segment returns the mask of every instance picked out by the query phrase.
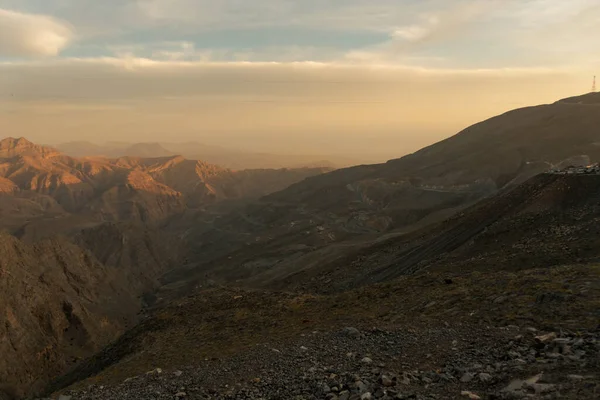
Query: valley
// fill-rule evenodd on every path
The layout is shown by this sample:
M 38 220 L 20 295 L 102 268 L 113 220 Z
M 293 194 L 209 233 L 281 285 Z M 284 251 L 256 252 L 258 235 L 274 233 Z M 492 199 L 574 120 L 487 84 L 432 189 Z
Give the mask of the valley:
M 598 225 L 600 218 L 600 175 L 550 172 L 600 161 L 597 133 L 600 125 L 600 95 L 591 95 L 512 111 L 477 124 L 443 141 L 388 163 L 336 169 L 317 168 L 233 170 L 176 155 L 156 157 L 70 157 L 54 149 L 11 137 L 0 142 L 0 225 L 3 229 L 0 284 L 5 295 L 0 301 L 3 332 L 0 353 L 23 362 L 0 364 L 0 379 L 21 397 L 32 395 L 82 399 L 142 398 L 171 399 L 360 399 L 555 398 L 580 399 L 595 398 L 600 370 L 600 291 Z
M 160 277 L 167 271 L 187 263 L 190 250 L 184 237 L 176 230 L 166 231 L 168 225 L 186 219 L 186 213 L 197 213 L 207 207 L 219 207 L 220 202 L 247 202 L 311 175 L 328 171 L 320 169 L 232 171 L 202 162 L 178 157 L 151 159 L 128 157 L 113 159 L 95 157 L 78 159 L 66 156 L 55 149 L 34 144 L 23 138 L 0 140 L 0 170 L 3 192 L 0 196 L 0 222 L 2 249 L 0 282 L 3 294 L 0 305 L 3 314 L 0 380 L 22 394 L 41 391 L 52 378 L 99 350 L 136 323 L 140 309 L 152 299 L 151 293 L 160 285 Z

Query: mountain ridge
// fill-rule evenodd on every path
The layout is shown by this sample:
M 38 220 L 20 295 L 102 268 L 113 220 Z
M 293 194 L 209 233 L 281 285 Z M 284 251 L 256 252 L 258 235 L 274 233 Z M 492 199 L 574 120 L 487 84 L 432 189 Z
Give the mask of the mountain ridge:
M 452 137 L 407 156 L 386 163 L 335 170 L 233 170 L 172 155 L 156 158 L 77 159 L 63 155 L 53 156 L 49 175 L 36 175 L 40 165 L 21 160 L 17 175 L 1 172 L 0 177 L 24 176 L 16 195 L 0 196 L 0 212 L 18 234 L 5 240 L 9 248 L 16 247 L 6 265 L 14 268 L 20 250 L 31 274 L 17 287 L 4 275 L 0 279 L 7 292 L 38 284 L 41 269 L 52 274 L 52 287 L 58 290 L 66 285 L 87 295 L 65 307 L 60 296 L 47 303 L 57 328 L 48 335 L 57 343 L 76 341 L 85 358 L 97 349 L 86 351 L 87 338 L 102 338 L 94 324 L 85 317 L 108 313 L 89 287 L 98 288 L 128 306 L 119 318 L 139 323 L 133 315 L 143 305 L 143 321 L 128 330 L 115 322 L 113 334 L 126 333 L 93 357 L 77 363 L 71 373 L 53 382 L 51 392 L 80 381 L 72 395 L 92 399 L 117 398 L 128 390 L 146 390 L 150 381 L 166 391 L 152 396 L 172 399 L 182 385 L 190 398 L 207 389 L 211 398 L 281 395 L 291 386 L 306 394 L 306 384 L 321 394 L 326 381 L 330 398 L 343 390 L 337 376 L 351 376 L 343 389 L 362 397 L 355 376 L 379 394 L 412 392 L 417 396 L 434 393 L 440 398 L 469 389 L 494 396 L 514 379 L 548 370 L 553 378 L 558 372 L 552 350 L 534 344 L 532 331 L 582 330 L 594 344 L 593 327 L 598 315 L 597 224 L 599 217 L 600 175 L 549 174 L 560 165 L 585 165 L 600 160 L 596 134 L 600 115 L 588 97 L 512 111 L 468 127 Z M 223 386 L 197 389 L 188 377 L 238 370 L 242 369 L 236 381 L 223 377 Z M 454 350 L 469 342 L 478 349 L 488 337 L 505 340 L 510 351 L 485 350 L 495 358 L 473 358 L 477 352 Z M 24 340 L 43 341 L 35 304 L 24 303 L 20 316 L 34 328 Z M 493 378 L 464 383 L 464 358 Z M 57 370 L 64 371 L 70 351 L 59 346 L 51 353 Z M 567 365 L 576 373 L 579 360 L 591 361 L 581 372 L 595 374 L 599 371 L 593 361 L 596 350 Z M 26 389 L 35 368 L 48 368 L 34 363 L 17 384 Z M 71 336 L 74 314 L 89 336 Z M 52 175 L 78 178 L 76 191 Z M 105 196 L 73 211 L 92 192 Z M 389 387 L 382 383 L 387 370 L 400 378 Z M 273 364 L 292 372 L 293 378 L 273 373 Z M 414 374 L 407 377 L 403 354 L 408 354 Z M 177 387 L 163 382 L 178 370 Z M 40 350 L 36 345 L 26 347 L 31 361 Z M 406 347 L 409 336 L 422 337 L 429 349 L 418 340 Z M 50 231 L 67 232 L 62 239 L 47 236 Z M 330 365 L 344 365 L 344 371 L 330 371 Z M 19 221 L 14 210 L 30 214 Z M 570 395 L 577 389 L 561 384 Z M 41 182 L 33 192 L 28 182 Z M 257 376 L 247 376 L 257 364 Z M 174 369 L 162 375 L 156 368 Z M 96 339 L 99 347 L 111 341 Z M 376 362 L 382 372 L 371 372 Z M 371 353 L 374 344 L 385 344 Z

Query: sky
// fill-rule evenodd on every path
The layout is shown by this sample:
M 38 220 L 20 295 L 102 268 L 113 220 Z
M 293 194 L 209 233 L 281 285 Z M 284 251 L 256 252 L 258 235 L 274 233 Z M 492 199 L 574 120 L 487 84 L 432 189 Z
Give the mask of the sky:
M 320 154 L 370 154 L 392 159 L 449 136 L 474 123 L 514 108 L 551 102 L 590 91 L 594 74 L 600 75 L 600 57 L 597 46 L 600 35 L 600 2 L 593 0 L 137 0 L 0 0 L 0 131 L 3 136 L 23 136 L 43 144 L 79 140 L 101 143 L 107 141 L 196 141 L 244 149 L 285 153 Z

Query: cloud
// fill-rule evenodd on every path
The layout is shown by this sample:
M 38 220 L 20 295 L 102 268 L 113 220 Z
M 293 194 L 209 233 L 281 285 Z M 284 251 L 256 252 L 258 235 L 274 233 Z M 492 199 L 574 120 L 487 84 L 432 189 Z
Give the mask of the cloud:
M 159 61 L 141 58 L 99 58 L 95 59 L 59 59 L 40 61 L 0 63 L 0 86 L 6 94 L 0 94 L 0 116 L 4 132 L 42 142 L 72 140 L 116 140 L 149 141 L 164 140 L 166 134 L 173 141 L 199 140 L 217 144 L 250 148 L 257 151 L 314 152 L 327 148 L 349 152 L 385 152 L 390 156 L 398 156 L 454 133 L 470 124 L 516 107 L 552 101 L 578 93 L 579 71 L 543 69 L 442 69 L 389 65 L 352 65 L 337 63 L 295 62 L 287 63 L 245 62 Z
M 326 29 L 387 31 L 400 21 L 406 21 L 413 12 L 421 7 L 411 0 L 335 0 L 326 2 L 319 0 L 257 0 L 250 2 L 242 2 L 235 0 L 137 0 L 138 11 L 151 23 L 162 24 L 177 21 L 181 29 L 192 26 L 198 29 L 214 28 L 223 29 L 239 29 L 282 26 Z
M 485 3 L 481 2 L 467 2 L 465 3 L 460 3 L 442 12 L 422 15 L 419 23 L 399 28 L 392 33 L 392 39 L 399 41 L 407 41 L 411 43 L 419 43 L 432 42 L 438 40 L 447 40 L 455 35 L 466 31 L 474 20 L 484 15 L 494 3 L 492 2 Z
M 449 4 L 445 3 L 436 9 L 426 8 L 427 12 L 421 12 L 413 16 L 412 21 L 408 24 L 394 28 L 389 34 L 389 40 L 367 48 L 351 50 L 344 56 L 347 60 L 364 63 L 374 62 L 403 63 L 414 61 L 425 62 L 427 66 L 438 65 L 448 60 L 439 54 L 445 53 L 420 55 L 421 51 L 443 44 L 451 43 L 479 25 L 490 17 L 490 12 L 501 3 L 494 1 L 483 2 L 471 0 L 462 0 Z M 509 4 L 512 0 L 505 0 L 505 5 Z M 431 2 L 427 4 L 431 8 Z
M 293 94 L 297 96 L 306 94 L 318 98 L 323 87 L 323 99 L 327 100 L 329 94 L 338 93 L 342 96 L 354 92 L 347 100 L 360 99 L 360 95 L 384 91 L 391 93 L 400 86 L 427 88 L 430 82 L 445 82 L 455 85 L 464 84 L 466 89 L 473 85 L 479 85 L 491 79 L 498 81 L 534 80 L 567 72 L 559 70 L 538 68 L 510 69 L 442 69 L 383 64 L 356 65 L 331 62 L 251 62 L 159 61 L 147 58 L 126 57 L 122 58 L 103 58 L 64 59 L 42 62 L 10 62 L 0 63 L 0 74 L 6 85 L 21 99 L 61 99 L 65 100 L 142 98 L 172 96 L 188 96 L 247 95 L 256 97 Z M 336 89 L 328 92 L 327 87 Z
M 0 55 L 13 57 L 16 56 L 53 56 L 58 54 L 71 40 L 74 35 L 68 25 L 45 15 L 26 14 L 8 10 L 0 9 Z
M 594 65 L 597 69 L 600 58 L 594 50 L 597 43 L 597 38 L 600 33 L 600 4 L 595 0 L 572 0 L 568 2 L 560 2 L 556 0 L 538 0 L 520 10 L 518 17 L 519 24 L 515 28 L 515 47 L 522 47 L 537 55 L 541 62 L 552 62 L 552 60 L 568 60 L 582 64 Z
M 334 47 L 299 46 L 293 45 L 284 46 L 280 45 L 264 46 L 234 49 L 226 48 L 198 48 L 194 42 L 186 41 L 160 41 L 138 44 L 124 44 L 108 46 L 108 50 L 111 56 L 122 59 L 149 59 L 157 61 L 223 62 L 301 62 L 309 60 L 317 62 L 328 62 L 342 59 L 345 52 Z

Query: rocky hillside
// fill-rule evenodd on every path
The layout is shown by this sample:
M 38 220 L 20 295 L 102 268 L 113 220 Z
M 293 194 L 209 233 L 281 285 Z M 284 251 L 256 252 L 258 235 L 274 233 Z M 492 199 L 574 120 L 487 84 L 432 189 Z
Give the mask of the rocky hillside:
M 600 175 L 573 175 L 543 174 L 482 201 L 441 223 L 398 237 L 371 242 L 349 242 L 341 258 L 311 263 L 306 258 L 293 269 L 283 259 L 269 264 L 238 265 L 227 286 L 213 287 L 206 281 L 187 287 L 186 294 L 157 303 L 148 317 L 107 348 L 55 382 L 49 391 L 65 389 L 74 399 L 145 398 L 234 399 L 287 398 L 304 399 L 490 399 L 545 398 L 594 399 L 600 389 L 600 326 L 600 279 L 597 224 L 600 218 Z M 279 257 L 265 250 L 261 257 Z M 247 270 L 261 271 L 257 276 Z
M 597 264 L 600 175 L 538 174 L 558 165 L 589 163 L 600 156 L 595 134 L 600 119 L 595 94 L 542 106 L 516 110 L 470 127 L 457 135 L 408 156 L 379 165 L 361 166 L 321 174 L 322 169 L 234 171 L 176 156 L 156 158 L 77 159 L 19 140 L 6 141 L 2 161 L 0 209 L 16 237 L 7 236 L 9 260 L 6 267 L 24 275 L 14 282 L 4 275 L 9 309 L 21 307 L 17 318 L 5 313 L 6 338 L 24 337 L 27 343 L 16 349 L 5 339 L 5 352 L 27 354 L 19 376 L 9 382 L 24 390 L 36 379 L 48 380 L 48 368 L 63 372 L 70 360 L 89 355 L 132 322 L 143 300 L 146 306 L 136 324 L 122 336 L 51 383 L 47 393 L 67 390 L 72 399 L 152 398 L 345 399 L 547 398 L 592 399 L 598 392 L 600 338 L 597 331 L 600 283 Z M 47 335 L 55 351 L 46 368 L 36 354 Z M 41 301 L 56 328 L 45 329 L 34 311 Z M 44 270 L 51 274 L 49 289 L 37 289 Z M 55 231 L 68 232 L 68 239 L 47 238 Z M 71 321 L 87 334 L 72 337 Z M 36 299 L 59 293 L 47 301 L 21 299 L 29 294 Z M 109 329 L 96 326 L 108 314 Z M 7 331 L 20 324 L 32 328 L 24 331 Z M 69 254 L 69 258 L 55 263 L 56 254 Z
M 219 283 L 240 282 L 253 287 L 323 293 L 338 292 L 373 283 L 383 282 L 423 270 L 442 270 L 447 271 L 481 269 L 515 270 L 550 266 L 576 262 L 591 263 L 600 259 L 597 224 L 600 219 L 600 175 L 563 175 L 546 173 L 541 174 L 514 188 L 508 188 L 494 196 L 487 198 L 443 221 L 407 233 L 398 232 L 382 235 L 352 236 L 333 241 L 324 227 L 302 227 L 298 234 L 290 233 L 253 244 L 242 246 L 227 254 L 190 268 L 177 269 L 164 276 L 162 294 L 165 298 L 176 297 L 194 287 L 214 281 Z
M 39 390 L 52 378 L 80 360 L 93 354 L 132 325 L 142 304 L 141 295 L 154 289 L 161 273 L 184 261 L 182 247 L 159 232 L 142 226 L 125 226 L 110 224 L 83 231 L 72 240 L 62 237 L 48 238 L 29 245 L 8 234 L 0 234 L 0 248 L 2 256 L 0 260 L 0 338 L 0 382 L 14 387 L 23 394 L 26 389 Z
M 227 200 L 250 200 L 281 189 L 307 177 L 327 171 L 323 168 L 305 168 L 293 170 L 269 170 L 233 171 L 199 161 L 189 160 L 176 156 L 149 159 L 136 157 L 112 158 L 75 158 L 67 156 L 52 148 L 36 145 L 24 139 L 8 138 L 0 141 L 0 211 L 10 216 L 1 226 L 13 231 L 26 225 L 31 232 L 37 224 L 45 225 L 40 219 L 59 219 L 52 224 L 61 231 L 67 230 L 78 219 L 86 219 L 87 223 L 107 221 L 135 220 L 149 224 L 161 223 L 174 216 L 183 214 L 188 208 L 199 208 Z
M 553 104 L 518 109 L 471 126 L 454 136 L 409 155 L 383 164 L 346 168 L 309 178 L 266 196 L 257 202 L 216 219 L 207 219 L 204 215 L 197 216 L 186 234 L 195 245 L 200 270 L 206 276 L 206 269 L 220 268 L 226 276 L 245 277 L 268 270 L 277 263 L 279 270 L 302 270 L 316 263 L 321 264 L 343 258 L 348 248 L 384 240 L 386 236 L 402 235 L 441 221 L 484 198 L 518 185 L 536 175 L 557 166 L 570 164 L 583 165 L 600 160 L 600 143 L 596 135 L 600 120 L 598 94 L 562 100 Z
M 433 212 L 451 207 L 457 203 L 447 199 L 456 197 L 458 193 L 468 192 L 480 197 L 492 193 L 509 184 L 519 183 L 572 157 L 584 155 L 591 161 L 600 160 L 600 142 L 597 136 L 597 128 L 600 123 L 600 102 L 596 93 L 586 96 L 564 100 L 553 104 L 518 109 L 476 124 L 449 138 L 405 157 L 380 165 L 341 170 L 296 184 L 285 190 L 269 196 L 267 200 L 297 204 L 312 209 L 331 211 L 342 216 L 352 216 L 360 209 L 368 215 L 386 214 L 390 216 L 395 227 L 406 225 L 414 221 L 404 219 L 405 211 L 396 215 L 393 211 L 412 210 L 416 221 Z M 428 201 L 428 195 L 439 200 Z
M 313 270 L 313 287 L 322 290 L 339 290 L 377 282 L 381 282 L 422 271 L 449 271 L 495 270 L 514 271 L 573 263 L 592 264 L 600 259 L 600 244 L 598 240 L 600 213 L 600 175 L 573 175 L 541 174 L 514 188 L 482 201 L 445 221 L 411 233 L 368 245 L 328 264 L 323 263 Z M 306 286 L 306 279 L 288 276 L 279 283 L 287 281 Z M 257 278 L 265 282 L 265 276 Z
M 501 271 L 480 273 L 466 272 L 421 274 L 334 295 L 310 295 L 231 289 L 202 290 L 162 308 L 110 346 L 55 383 L 50 391 L 74 384 L 64 391 L 75 399 L 147 398 L 232 399 L 374 399 L 500 399 L 533 398 L 593 399 L 598 388 L 600 332 L 596 330 L 600 280 L 598 267 L 564 267 L 533 269 L 516 273 Z M 562 282 L 568 282 L 568 288 L 562 288 Z
M 188 250 L 179 232 L 167 229 L 169 221 L 185 220 L 187 212 L 206 214 L 205 207 L 228 201 L 249 201 L 325 170 L 320 169 L 233 171 L 202 162 L 173 157 L 148 159 L 136 157 L 114 158 L 71 158 L 52 148 L 37 145 L 26 140 L 9 138 L 0 141 L 0 229 L 8 232 L 0 234 L 1 259 L 0 267 L 0 384 L 9 384 L 22 394 L 37 390 L 78 361 L 93 354 L 133 324 L 142 306 L 154 302 L 152 292 L 157 288 L 160 276 L 169 270 L 187 264 Z

